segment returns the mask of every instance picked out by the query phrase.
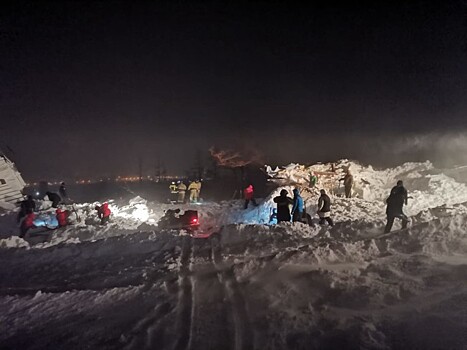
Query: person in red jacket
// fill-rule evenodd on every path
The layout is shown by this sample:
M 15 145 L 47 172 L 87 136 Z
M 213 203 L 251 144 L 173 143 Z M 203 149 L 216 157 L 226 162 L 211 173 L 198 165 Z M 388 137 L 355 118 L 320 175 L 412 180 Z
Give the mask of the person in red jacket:
M 28 212 L 21 223 L 20 230 L 20 238 L 23 238 L 27 232 L 30 228 L 34 228 L 35 226 L 34 224 L 35 216 L 34 212 L 32 210 L 28 210 Z
M 98 217 L 99 217 L 101 221 L 101 225 L 103 225 L 109 222 L 110 217 L 111 213 L 110 209 L 109 209 L 107 201 L 100 206 L 96 206 L 95 209 L 96 209 L 98 213 Z
M 245 209 L 247 209 L 250 201 L 252 202 L 254 206 L 256 206 L 258 205 L 255 200 L 254 195 L 254 189 L 252 185 L 251 184 L 246 188 L 245 188 L 243 192 L 245 201 L 244 208 Z
M 56 211 L 56 217 L 60 228 L 61 227 L 67 226 L 68 222 L 67 223 L 68 212 L 59 208 Z

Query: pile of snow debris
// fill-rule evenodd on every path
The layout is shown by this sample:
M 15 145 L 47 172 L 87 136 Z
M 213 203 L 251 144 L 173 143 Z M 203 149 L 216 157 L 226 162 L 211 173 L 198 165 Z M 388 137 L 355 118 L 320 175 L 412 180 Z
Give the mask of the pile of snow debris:
M 38 233 L 44 233 L 43 237 L 33 238 L 25 240 L 17 237 L 19 231 L 18 224 L 16 221 L 17 211 L 8 211 L 0 215 L 0 238 L 0 247 L 29 247 L 29 242 L 31 242 L 35 248 L 46 248 L 59 243 L 78 243 L 82 241 L 87 241 L 134 233 L 143 224 L 155 228 L 157 222 L 164 213 L 163 208 L 154 207 L 154 209 L 149 209 L 147 201 L 139 197 L 131 199 L 128 203 L 120 203 L 109 199 L 109 207 L 112 212 L 112 219 L 110 223 L 106 225 L 101 225 L 95 208 L 98 203 L 87 203 L 68 205 L 62 205 L 61 208 L 69 211 L 69 215 L 68 220 L 70 224 L 66 227 Z M 55 213 L 55 209 L 51 207 L 52 202 L 46 201 L 39 201 L 38 206 L 40 214 L 35 215 L 43 218 L 54 217 Z M 42 243 L 37 243 L 44 239 L 44 234 L 47 239 Z
M 442 173 L 428 161 L 421 163 L 406 163 L 398 167 L 381 170 L 377 170 L 371 166 L 364 166 L 348 160 L 342 160 L 336 163 L 318 164 L 308 166 L 293 164 L 280 168 L 273 169 L 266 165 L 266 171 L 272 182 L 289 190 L 294 187 L 299 187 L 308 207 L 313 214 L 316 212 L 316 206 L 319 195 L 319 189 L 325 188 L 333 199 L 333 215 L 337 221 L 352 221 L 379 222 L 385 219 L 385 201 L 391 189 L 398 180 L 402 180 L 409 193 L 409 203 L 404 209 L 409 216 L 413 216 L 429 209 L 444 206 L 451 206 L 462 203 L 467 202 L 467 186 Z M 353 199 L 349 200 L 343 198 L 343 188 L 341 180 L 349 169 L 354 178 Z M 319 178 L 315 187 L 310 187 L 310 174 L 314 174 Z M 268 197 L 267 202 L 271 209 L 275 204 Z M 273 193 L 272 197 L 278 193 Z
M 96 203 L 85 203 L 64 206 L 70 211 L 71 225 L 54 231 L 44 243 L 33 242 L 34 247 L 44 248 L 61 242 L 74 243 L 129 234 L 142 230 L 157 230 L 157 223 L 167 209 L 198 210 L 201 230 L 209 232 L 219 231 L 222 226 L 234 224 L 253 225 L 268 225 L 275 224 L 273 215 L 276 205 L 273 200 L 282 189 L 286 189 L 292 197 L 292 189 L 298 186 L 305 201 L 306 210 L 317 222 L 317 204 L 320 188 L 326 188 L 332 199 L 332 215 L 335 222 L 347 223 L 349 231 L 358 231 L 359 226 L 375 232 L 380 232 L 386 218 L 385 211 L 385 200 L 398 179 L 402 179 L 410 197 L 408 205 L 404 209 L 411 218 L 413 223 L 425 222 L 437 218 L 444 213 L 457 214 L 464 213 L 467 200 L 467 186 L 440 172 L 430 162 L 418 163 L 407 163 L 395 168 L 380 170 L 343 159 L 337 163 L 319 164 L 308 166 L 293 164 L 280 168 L 265 167 L 270 179 L 278 186 L 267 197 L 259 201 L 259 206 L 243 209 L 243 201 L 226 201 L 218 203 L 206 202 L 200 205 L 178 205 L 151 203 L 140 197 L 133 198 L 129 202 L 109 201 L 109 206 L 112 212 L 112 219 L 109 225 L 101 226 L 95 209 Z M 0 239 L 0 247 L 26 247 L 29 243 L 19 238 L 9 238 L 18 234 L 18 225 L 16 221 L 16 211 L 4 210 L 0 215 Z M 349 168 L 354 178 L 354 198 L 350 199 L 343 198 L 340 180 Z M 40 201 L 39 206 L 42 215 L 54 215 L 54 210 L 49 201 Z M 300 230 L 289 231 L 302 232 L 302 236 L 314 236 L 319 228 L 301 226 Z M 310 174 L 316 174 L 319 180 L 314 187 L 310 187 Z
M 137 197 L 128 202 L 109 201 L 113 216 L 110 224 L 101 227 L 92 203 L 71 206 L 73 225 L 55 231 L 50 240 L 34 245 L 17 237 L 16 211 L 0 212 L 0 247 L 7 247 L 0 253 L 0 322 L 4 328 L 0 334 L 0 344 L 8 349 L 79 349 L 83 348 L 168 349 L 182 348 L 203 349 L 245 348 L 252 349 L 465 349 L 467 329 L 465 314 L 467 307 L 467 186 L 433 167 L 431 163 L 408 163 L 394 169 L 378 170 L 347 161 L 309 166 L 295 165 L 268 171 L 277 187 L 255 207 L 244 210 L 242 200 L 196 205 L 175 205 L 151 203 Z M 299 187 L 306 202 L 308 212 L 316 219 L 315 212 L 319 189 L 326 188 L 333 198 L 332 212 L 336 223 L 334 227 L 293 223 L 269 224 L 274 206 L 273 198 L 284 188 L 291 194 L 294 187 Z M 411 223 L 407 230 L 382 234 L 385 218 L 385 198 L 398 179 L 403 180 L 411 198 L 405 211 L 411 216 Z M 207 239 L 194 238 L 181 231 L 161 231 L 155 226 L 167 208 L 198 209 L 202 230 L 215 230 L 216 234 Z M 338 181 L 349 166 L 357 184 L 354 198 L 346 199 L 341 196 Z M 310 188 L 308 176 L 311 171 L 319 176 L 318 185 Z M 41 203 L 41 211 L 53 213 L 49 203 Z

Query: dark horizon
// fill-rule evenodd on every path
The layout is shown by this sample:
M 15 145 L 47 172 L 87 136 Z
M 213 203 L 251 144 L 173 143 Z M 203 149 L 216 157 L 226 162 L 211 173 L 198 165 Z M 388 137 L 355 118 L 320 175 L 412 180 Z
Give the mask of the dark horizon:
M 186 1 L 155 3 L 114 1 L 110 2 L 2 2 L 0 14 L 1 47 L 0 76 L 1 148 L 10 156 L 7 146 L 14 151 L 13 157 L 25 178 L 32 180 L 137 173 L 140 156 L 149 172 L 159 157 L 170 173 L 182 173 L 193 166 L 197 151 L 207 152 L 211 146 L 259 150 L 267 164 L 325 161 L 348 158 L 380 166 L 389 166 L 408 161 L 430 160 L 444 164 L 467 162 L 467 142 L 464 138 L 467 84 L 465 4 L 459 1 L 437 2 L 414 1 L 409 4 L 361 2 L 355 5 L 328 4 L 291 5 L 283 2 L 242 4 L 204 1 L 194 3 Z

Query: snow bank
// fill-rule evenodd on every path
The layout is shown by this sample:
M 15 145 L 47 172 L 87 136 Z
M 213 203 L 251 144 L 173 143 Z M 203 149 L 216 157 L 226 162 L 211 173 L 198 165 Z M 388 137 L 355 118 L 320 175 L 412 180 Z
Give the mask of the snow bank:
M 3 201 L 0 201 L 0 210 L 13 210 L 15 209 L 15 205 L 11 203 Z
M 4 239 L 0 239 L 0 248 L 29 248 L 30 246 L 28 242 L 27 242 L 23 239 L 16 236 L 12 236 Z
M 376 170 L 371 166 L 363 166 L 345 159 L 333 164 L 316 164 L 307 167 L 303 165 L 291 164 L 285 167 L 273 169 L 266 167 L 267 172 L 273 182 L 280 186 L 285 186 L 291 195 L 290 187 L 299 187 L 310 211 L 315 215 L 319 189 L 325 188 L 333 200 L 333 216 L 338 221 L 356 220 L 370 222 L 385 220 L 385 201 L 391 189 L 398 180 L 403 180 L 411 198 L 405 209 L 406 213 L 410 216 L 416 215 L 425 210 L 445 205 L 449 206 L 455 204 L 467 202 L 467 186 L 446 175 L 435 169 L 430 162 L 418 163 L 406 163 L 400 166 L 383 170 Z M 354 178 L 354 198 L 350 200 L 342 198 L 343 188 L 340 181 L 349 168 Z M 309 177 L 312 172 L 318 175 L 318 182 L 314 189 L 309 187 Z M 266 205 L 270 207 L 274 205 L 268 197 Z
M 359 348 L 370 349 L 418 348 L 423 349 L 465 349 L 467 294 L 467 190 L 465 185 L 434 168 L 431 163 L 408 163 L 394 169 L 378 170 L 347 161 L 335 163 L 335 172 L 328 163 L 309 167 L 293 164 L 281 169 L 267 169 L 277 186 L 258 206 L 244 209 L 242 201 L 185 205 L 154 204 L 138 197 L 126 202 L 108 201 L 113 214 L 111 223 L 101 227 L 92 203 L 69 206 L 74 224 L 58 230 L 45 242 L 26 241 L 11 235 L 10 230 L 16 230 L 16 211 L 0 214 L 1 246 L 0 263 L 0 323 L 6 327 L 0 334 L 0 343 L 9 348 L 115 348 L 138 349 L 149 348 L 172 349 L 176 348 L 329 349 Z M 296 186 L 301 189 L 309 213 L 315 218 L 318 189 L 325 186 L 332 195 L 335 227 L 292 223 L 270 224 L 270 217 L 275 205 L 272 200 L 283 188 L 290 192 Z M 400 223 L 396 222 L 393 233 L 382 234 L 385 217 L 385 198 L 398 179 L 403 179 L 411 197 L 407 210 L 412 219 L 407 230 L 398 230 Z M 198 209 L 202 231 L 217 232 L 209 239 L 195 239 L 183 232 L 158 230 L 156 223 L 168 208 Z M 349 165 L 356 180 L 358 198 L 341 198 L 338 180 Z M 321 173 L 317 188 L 308 188 L 309 169 Z M 53 212 L 44 202 L 44 211 Z

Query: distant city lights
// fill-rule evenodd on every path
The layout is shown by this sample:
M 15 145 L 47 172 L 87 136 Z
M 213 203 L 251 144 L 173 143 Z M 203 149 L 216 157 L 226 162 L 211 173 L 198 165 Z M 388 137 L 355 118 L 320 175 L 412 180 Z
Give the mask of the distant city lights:
M 25 184 L 28 186 L 38 186 L 42 184 L 46 184 L 50 186 L 55 185 L 59 185 L 63 182 L 68 183 L 72 183 L 81 185 L 84 184 L 90 184 L 107 181 L 124 182 L 152 181 L 157 182 L 161 181 L 162 182 L 175 180 L 186 179 L 186 176 L 166 175 L 164 176 L 145 176 L 141 177 L 137 176 L 118 176 L 114 178 L 110 177 L 94 179 L 80 179 L 71 181 L 57 181 L 29 182 Z

